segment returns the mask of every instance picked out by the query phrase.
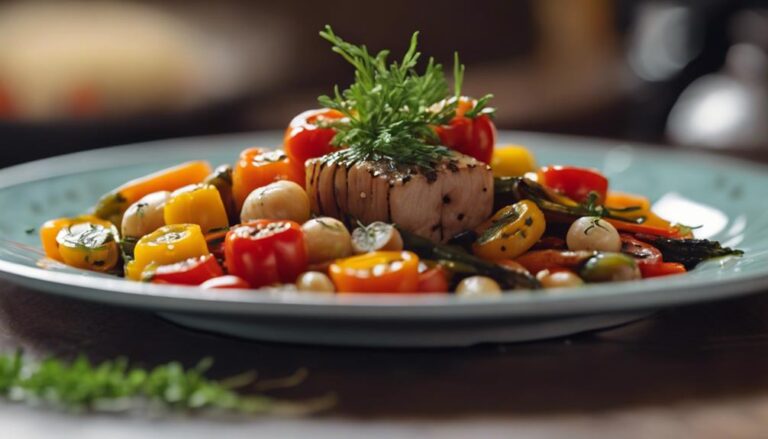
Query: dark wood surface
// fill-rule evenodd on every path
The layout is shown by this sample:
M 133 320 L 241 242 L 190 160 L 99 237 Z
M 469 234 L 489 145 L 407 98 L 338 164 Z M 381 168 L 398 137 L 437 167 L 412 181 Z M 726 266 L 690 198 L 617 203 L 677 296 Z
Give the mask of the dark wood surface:
M 82 352 L 97 360 L 125 356 L 146 366 L 178 359 L 190 365 L 206 355 L 216 359 L 212 375 L 225 376 L 255 368 L 264 379 L 281 377 L 305 367 L 310 375 L 300 386 L 271 393 L 284 398 L 318 397 L 333 392 L 339 399 L 334 409 L 310 419 L 287 419 L 280 422 L 299 438 L 316 423 L 330 429 L 329 437 L 352 428 L 383 428 L 393 434 L 411 434 L 454 425 L 453 433 L 471 425 L 499 427 L 495 432 L 518 436 L 556 437 L 562 435 L 593 437 L 675 437 L 690 433 L 705 437 L 767 437 L 768 422 L 768 294 L 667 310 L 626 326 L 566 338 L 530 343 L 482 345 L 463 349 L 382 350 L 320 347 L 263 343 L 216 336 L 181 328 L 149 313 L 75 301 L 35 292 L 0 281 L 0 341 L 3 351 L 21 347 L 34 356 L 56 355 L 70 357 Z M 24 409 L 40 417 L 47 414 L 37 409 Z M 119 429 L 120 417 L 110 420 Z M 405 428 L 415 423 L 420 426 L 417 430 Z

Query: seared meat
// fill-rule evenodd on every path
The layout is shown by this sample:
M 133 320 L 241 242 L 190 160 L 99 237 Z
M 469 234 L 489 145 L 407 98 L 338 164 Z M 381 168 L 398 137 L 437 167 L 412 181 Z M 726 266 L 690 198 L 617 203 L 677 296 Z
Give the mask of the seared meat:
M 385 221 L 435 241 L 445 241 L 461 231 L 474 228 L 491 215 L 493 202 L 493 174 L 487 165 L 472 158 L 458 153 L 453 153 L 438 164 L 434 170 L 424 170 L 413 167 L 394 167 L 391 163 L 361 162 L 352 165 L 336 162 L 329 156 L 307 161 L 307 190 L 314 213 L 336 217 L 353 226 L 356 220 L 366 224 L 376 221 Z

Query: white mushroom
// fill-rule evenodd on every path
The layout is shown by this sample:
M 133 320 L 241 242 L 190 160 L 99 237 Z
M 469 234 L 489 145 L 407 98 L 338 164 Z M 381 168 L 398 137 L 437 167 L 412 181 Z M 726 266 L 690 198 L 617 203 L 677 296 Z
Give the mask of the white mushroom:
M 569 249 L 573 251 L 582 250 L 612 252 L 619 252 L 621 249 L 621 240 L 618 232 L 614 226 L 606 221 L 598 217 L 581 217 L 572 223 L 567 233 L 566 240 Z
M 244 202 L 241 212 L 241 222 L 258 219 L 291 220 L 302 224 L 310 218 L 310 201 L 304 189 L 299 185 L 291 181 L 281 180 L 256 189 L 250 193 Z
M 164 206 L 170 197 L 170 192 L 166 191 L 160 191 L 158 192 L 150 193 L 131 205 L 125 212 L 122 220 L 121 231 L 123 237 L 140 238 L 152 232 L 165 225 L 163 217 Z
M 351 236 L 345 225 L 340 221 L 334 218 L 328 217 L 320 217 L 309 220 L 301 226 L 304 234 L 304 241 L 307 247 L 308 260 L 310 264 L 316 264 L 346 257 L 352 254 Z

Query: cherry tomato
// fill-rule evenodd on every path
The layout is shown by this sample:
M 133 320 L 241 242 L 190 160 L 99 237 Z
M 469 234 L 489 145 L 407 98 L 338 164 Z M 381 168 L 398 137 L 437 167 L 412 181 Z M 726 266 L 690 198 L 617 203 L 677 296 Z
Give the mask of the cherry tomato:
M 307 261 L 306 248 L 300 225 L 292 221 L 280 220 L 255 220 L 233 228 L 228 232 L 225 241 L 225 261 L 229 273 L 243 278 L 254 288 L 283 283 L 293 283 L 299 275 L 307 269 Z
M 641 266 L 644 265 L 654 265 L 662 262 L 662 252 L 655 247 L 647 243 L 640 241 L 629 235 L 621 234 L 620 236 L 622 244 L 621 251 L 626 254 L 635 257 L 637 264 Z
M 441 293 L 448 292 L 449 287 L 448 280 L 448 274 L 442 267 L 436 266 L 437 267 L 430 268 L 418 275 L 418 291 L 424 293 Z
M 232 191 L 238 210 L 241 209 L 246 197 L 254 190 L 279 180 L 290 180 L 304 187 L 305 183 L 303 176 L 297 169 L 282 150 L 266 151 L 259 148 L 250 148 L 241 152 L 239 159 L 233 170 L 232 179 Z
M 306 111 L 293 118 L 285 132 L 284 139 L 284 145 L 285 151 L 290 160 L 300 169 L 303 176 L 305 161 L 312 158 L 320 157 L 334 151 L 334 147 L 330 142 L 336 134 L 335 129 L 321 126 L 325 122 L 341 119 L 345 116 L 340 111 L 329 109 L 315 109 Z
M 473 157 L 478 160 L 490 164 L 492 159 L 494 146 L 496 141 L 496 128 L 489 114 L 481 112 L 471 118 L 464 115 L 478 104 L 476 100 L 466 97 L 460 97 L 456 109 L 456 114 L 449 124 L 435 127 L 435 131 L 443 145 L 462 153 Z
M 418 255 L 407 251 L 376 251 L 336 261 L 329 268 L 329 273 L 339 293 L 357 292 L 362 293 L 411 293 L 419 291 Z
M 252 287 L 243 279 L 237 276 L 231 275 L 225 275 L 210 279 L 200 284 L 200 287 L 204 289 L 248 289 Z
M 679 263 L 663 262 L 655 264 L 640 264 L 639 267 L 643 278 L 648 278 L 666 276 L 686 273 L 687 271 L 684 265 Z
M 153 283 L 192 285 L 199 285 L 208 280 L 216 277 L 223 276 L 223 271 L 213 254 L 187 259 L 183 261 L 167 265 L 161 265 L 155 268 L 151 279 Z
M 608 188 L 608 180 L 596 170 L 591 169 L 567 166 L 552 166 L 541 168 L 538 173 L 540 183 L 578 202 L 584 202 L 592 191 L 597 194 L 597 203 L 601 204 L 605 201 Z

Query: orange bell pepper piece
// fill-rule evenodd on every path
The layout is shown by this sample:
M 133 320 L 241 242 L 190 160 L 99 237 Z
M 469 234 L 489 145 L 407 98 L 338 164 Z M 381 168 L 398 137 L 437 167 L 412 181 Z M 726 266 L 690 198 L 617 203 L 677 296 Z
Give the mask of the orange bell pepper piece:
M 259 148 L 250 148 L 241 152 L 239 159 L 233 170 L 232 178 L 233 182 L 232 190 L 236 205 L 239 212 L 248 195 L 254 190 L 279 180 L 289 180 L 295 182 L 303 187 L 305 183 L 303 175 L 282 150 L 266 151 Z
M 401 252 L 393 251 L 378 251 L 339 260 L 329 266 L 329 273 L 339 293 L 359 292 L 364 293 L 413 293 L 419 291 L 419 275 L 418 271 L 419 259 L 416 254 L 406 251 Z

